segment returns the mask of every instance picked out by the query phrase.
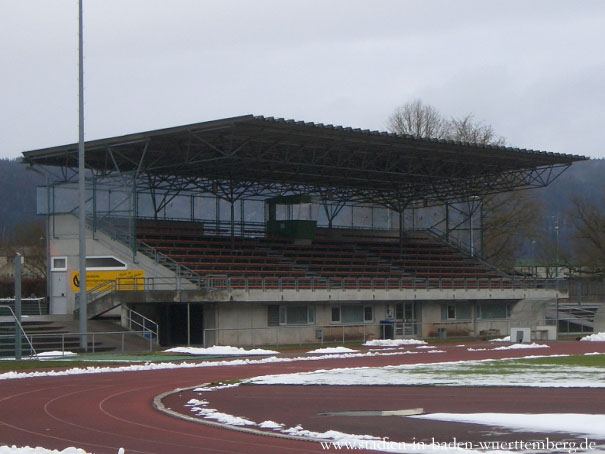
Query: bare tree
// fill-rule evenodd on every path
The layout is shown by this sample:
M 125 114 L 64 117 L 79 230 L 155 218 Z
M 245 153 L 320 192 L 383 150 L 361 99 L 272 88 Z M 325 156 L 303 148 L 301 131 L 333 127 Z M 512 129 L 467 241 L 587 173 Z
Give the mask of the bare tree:
M 571 221 L 576 229 L 576 233 L 573 238 L 574 252 L 574 262 L 577 266 L 579 271 L 584 274 L 588 274 L 601 277 L 605 276 L 605 212 L 604 208 L 605 195 L 600 201 L 596 202 L 582 197 L 575 196 L 572 198 L 573 206 L 569 214 Z
M 496 134 L 491 126 L 475 121 L 473 114 L 468 114 L 464 117 L 459 119 L 453 118 L 446 122 L 446 138 L 457 141 L 489 145 L 504 146 L 506 142 L 504 138 Z
M 524 238 L 530 238 L 536 234 L 536 225 L 541 213 L 541 208 L 531 193 L 518 191 L 488 196 L 483 199 L 484 222 L 483 227 L 484 236 L 483 257 L 500 267 L 512 269 Z M 447 119 L 434 107 L 424 104 L 418 99 L 397 108 L 388 120 L 388 127 L 391 132 L 398 134 L 408 134 L 417 137 L 426 137 L 487 145 L 502 146 L 506 143 L 504 138 L 496 134 L 492 127 L 476 120 L 470 113 L 463 117 Z
M 8 257 L 14 257 L 17 252 L 21 253 L 25 259 L 23 272 L 26 276 L 37 279 L 46 279 L 47 275 L 45 227 L 43 221 L 37 221 L 17 225 L 12 236 L 2 246 Z
M 484 200 L 484 210 L 486 214 L 483 225 L 484 234 L 483 259 L 503 269 L 512 270 L 525 241 L 537 241 L 539 237 L 537 227 L 543 215 L 543 208 L 529 191 L 515 191 L 508 193 L 498 194 L 487 196 Z
M 429 137 L 434 138 L 445 138 L 447 135 L 448 125 L 438 110 L 431 106 L 423 104 L 421 100 L 414 100 L 403 105 L 395 110 L 388 120 L 388 129 L 392 132 L 402 135 L 411 135 L 416 137 L 425 138 Z

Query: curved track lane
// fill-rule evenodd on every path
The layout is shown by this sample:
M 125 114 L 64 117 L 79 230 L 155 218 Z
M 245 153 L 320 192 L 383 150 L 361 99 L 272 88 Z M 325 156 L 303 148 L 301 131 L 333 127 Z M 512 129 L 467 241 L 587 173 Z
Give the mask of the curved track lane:
M 51 449 L 62 449 L 73 445 L 97 454 L 115 454 L 121 446 L 128 453 L 155 454 L 232 453 L 302 453 L 323 451 L 319 443 L 288 440 L 246 434 L 193 423 L 174 418 L 154 410 L 152 401 L 156 395 L 175 389 L 196 386 L 200 384 L 268 374 L 308 371 L 325 368 L 394 365 L 398 364 L 525 356 L 531 354 L 547 354 L 605 352 L 605 343 L 560 343 L 541 350 L 468 352 L 463 348 L 447 348 L 447 353 L 385 356 L 229 366 L 204 367 L 151 371 L 110 373 L 0 380 L 0 445 L 41 446 Z M 250 405 L 243 398 L 242 405 Z

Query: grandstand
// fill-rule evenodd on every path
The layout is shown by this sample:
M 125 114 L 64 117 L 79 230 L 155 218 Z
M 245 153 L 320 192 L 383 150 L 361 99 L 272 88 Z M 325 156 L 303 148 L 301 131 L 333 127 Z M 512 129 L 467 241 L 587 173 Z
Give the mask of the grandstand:
M 87 142 L 87 288 L 89 317 L 120 317 L 124 326 L 133 312 L 158 325 L 162 345 L 189 344 L 261 345 L 386 337 L 507 335 L 513 323 L 535 328 L 546 323 L 539 315 L 523 321 L 515 317 L 515 308 L 565 296 L 565 289 L 555 280 L 521 280 L 482 261 L 483 198 L 491 194 L 548 185 L 572 163 L 585 157 L 414 137 L 249 115 Z M 52 314 L 71 314 L 77 311 L 78 271 L 77 144 L 24 152 L 23 161 L 48 175 L 48 183 L 38 191 L 38 213 L 46 216 L 49 242 L 50 310 Z

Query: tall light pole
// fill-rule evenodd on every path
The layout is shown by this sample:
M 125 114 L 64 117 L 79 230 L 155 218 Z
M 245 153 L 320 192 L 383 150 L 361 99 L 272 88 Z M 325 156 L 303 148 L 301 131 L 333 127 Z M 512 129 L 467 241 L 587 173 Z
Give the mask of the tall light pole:
M 84 101 L 83 78 L 83 0 L 79 0 L 79 109 L 79 133 L 78 156 L 79 170 L 78 168 L 79 206 L 79 330 L 81 334 L 80 341 L 80 345 L 86 352 L 87 348 L 87 337 L 85 333 L 87 332 L 87 306 L 86 283 L 86 252 L 85 223 L 86 209 L 85 205 L 86 201 L 85 194 L 85 168 L 84 139 Z

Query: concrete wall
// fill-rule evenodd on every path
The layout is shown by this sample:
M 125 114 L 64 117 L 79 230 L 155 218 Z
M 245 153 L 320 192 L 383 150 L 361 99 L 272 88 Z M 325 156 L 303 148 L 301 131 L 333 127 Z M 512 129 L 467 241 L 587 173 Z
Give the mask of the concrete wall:
M 67 257 L 67 287 L 65 308 L 58 311 L 51 295 L 50 304 L 50 313 L 55 314 L 71 314 L 74 309 L 76 293 L 71 290 L 71 276 L 74 271 L 79 271 L 79 244 L 78 237 L 79 223 L 78 218 L 72 215 L 56 215 L 53 222 L 50 222 L 50 257 Z M 113 256 L 126 263 L 128 270 L 143 270 L 146 277 L 167 277 L 174 278 L 175 274 L 164 267 L 157 264 L 151 259 L 141 254 L 137 254 L 135 263 L 133 259 L 131 250 L 123 244 L 113 240 L 108 235 L 98 231 L 93 234 L 90 229 L 86 229 L 86 242 L 87 256 Z
M 315 309 L 315 323 L 304 325 L 290 325 L 268 326 L 268 304 L 257 304 L 231 303 L 229 304 L 217 304 L 205 311 L 204 317 L 209 319 L 205 322 L 206 330 L 205 345 L 265 345 L 308 344 L 324 342 L 359 341 L 380 338 L 380 322 L 386 311 L 386 303 L 366 303 L 374 306 L 374 320 L 370 323 L 349 324 L 339 323 L 332 323 L 331 318 L 333 303 L 310 303 Z

